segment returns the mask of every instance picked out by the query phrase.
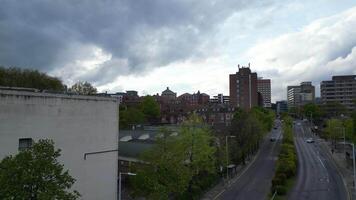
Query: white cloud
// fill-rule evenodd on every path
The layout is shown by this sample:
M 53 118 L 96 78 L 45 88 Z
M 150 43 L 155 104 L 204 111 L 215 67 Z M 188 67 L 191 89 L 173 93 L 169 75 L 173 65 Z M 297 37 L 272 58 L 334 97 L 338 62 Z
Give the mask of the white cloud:
M 274 75 L 272 82 L 272 91 L 274 100 L 285 99 L 287 85 L 298 84 L 303 81 L 313 81 L 314 85 L 319 85 L 320 81 L 331 79 L 331 75 L 350 74 L 355 73 L 356 47 L 356 7 L 355 7 L 339 14 L 329 17 L 316 20 L 303 28 L 298 32 L 285 34 L 268 41 L 259 42 L 247 52 L 245 56 L 250 59 L 253 64 L 254 69 L 261 74 Z
M 170 89 L 178 93 L 178 95 L 187 92 L 191 93 L 199 91 L 213 95 L 220 93 L 228 94 L 228 89 L 229 73 L 233 73 L 234 67 L 227 66 L 224 61 L 226 59 L 222 57 L 214 57 L 209 59 L 195 60 L 188 60 L 184 62 L 177 62 L 164 67 L 156 68 L 144 76 L 131 75 L 127 76 L 121 76 L 113 83 L 101 86 L 97 89 L 104 91 L 108 88 L 112 88 L 108 91 L 115 92 L 122 90 L 137 90 L 141 95 L 161 93 L 166 87 L 170 87 Z

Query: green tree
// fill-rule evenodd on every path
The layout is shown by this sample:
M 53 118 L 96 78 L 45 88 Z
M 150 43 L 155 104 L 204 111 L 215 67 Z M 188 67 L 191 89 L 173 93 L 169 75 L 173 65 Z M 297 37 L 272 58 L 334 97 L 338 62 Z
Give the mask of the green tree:
M 62 82 L 61 80 L 55 77 L 49 76 L 36 70 L 26 69 L 22 69 L 13 67 L 9 68 L 1 67 L 0 65 L 0 86 L 14 87 L 18 87 L 33 88 L 41 90 L 48 90 L 61 92 L 65 91 L 66 87 Z
M 333 118 L 326 121 L 326 125 L 327 125 L 324 132 L 329 139 L 331 139 L 332 142 L 335 146 L 336 144 L 336 140 L 343 137 L 343 129 L 342 131 L 343 126 L 343 122 L 339 119 L 337 119 Z
M 6 156 L 0 163 L 0 199 L 8 200 L 13 199 L 27 199 L 31 200 L 42 199 L 76 199 L 81 195 L 76 191 L 70 191 L 71 186 L 75 183 L 75 179 L 70 176 L 68 170 L 64 171 L 64 166 L 57 161 L 57 159 L 60 155 L 60 150 L 54 148 L 54 142 L 51 140 L 40 140 L 39 142 L 34 144 L 32 148 L 21 152 L 14 156 Z
M 211 183 L 211 177 L 213 177 L 216 171 L 214 154 L 216 149 L 212 144 L 213 138 L 209 129 L 203 125 L 201 120 L 196 116 L 192 116 L 184 124 L 179 131 L 178 136 L 170 136 L 171 132 L 165 129 L 161 132 L 163 137 L 159 138 L 154 147 L 143 154 L 142 159 L 147 164 L 137 170 L 137 176 L 131 178 L 133 184 L 137 194 L 141 194 L 151 199 L 167 199 L 170 197 L 189 199 L 193 199 L 197 197 L 199 193 Z
M 131 125 L 135 125 L 144 123 L 145 121 L 145 116 L 142 111 L 134 107 L 128 107 L 120 106 L 119 117 L 119 125 L 120 129 L 125 129 L 130 128 Z
M 144 114 L 147 120 L 150 121 L 154 120 L 158 118 L 160 114 L 160 108 L 158 103 L 157 102 L 154 98 L 154 97 L 148 95 L 144 97 L 140 105 L 140 108 L 141 110 Z
M 84 95 L 90 95 L 95 94 L 97 93 L 97 89 L 88 82 L 86 82 L 80 81 L 76 83 L 71 87 L 70 91 L 71 91 L 77 94 Z
M 273 112 L 269 110 L 258 107 L 254 107 L 250 112 L 246 112 L 240 109 L 236 110 L 230 126 L 230 135 L 236 136 L 236 140 L 231 140 L 231 143 L 229 153 L 229 158 L 231 158 L 234 163 L 238 164 L 240 163 L 245 164 L 246 159 L 256 152 L 259 146 L 259 143 L 264 134 L 271 130 L 273 126 L 275 116 Z
M 320 108 L 320 107 L 313 103 L 309 103 L 304 105 L 302 111 L 303 109 L 303 112 L 304 116 L 308 118 L 312 117 L 315 121 L 315 119 L 318 119 L 323 116 L 322 111 Z

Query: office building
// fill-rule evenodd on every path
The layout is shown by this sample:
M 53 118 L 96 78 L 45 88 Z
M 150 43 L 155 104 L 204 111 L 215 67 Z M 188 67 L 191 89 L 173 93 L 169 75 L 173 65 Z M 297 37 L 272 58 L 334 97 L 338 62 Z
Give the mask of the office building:
M 271 106 L 271 81 L 270 79 L 266 79 L 258 78 L 257 83 L 257 91 L 262 95 L 263 107 L 270 108 Z
M 304 105 L 308 103 L 313 103 L 315 99 L 315 88 L 312 84 L 311 82 L 303 82 L 298 86 L 288 86 L 287 89 L 287 100 L 288 106 L 289 108 L 294 107 L 300 106 Z
M 215 96 L 211 99 L 210 98 L 210 103 L 223 104 L 229 104 L 230 102 L 230 96 L 225 96 L 222 94 L 217 94 L 219 95 Z
M 287 101 L 281 100 L 283 101 L 277 101 L 276 104 L 276 113 L 279 114 L 280 114 L 284 112 L 288 112 L 288 110 Z
M 339 103 L 344 106 L 348 111 L 352 111 L 355 110 L 355 102 L 354 102 L 356 98 L 356 75 L 344 75 L 342 76 L 334 76 L 333 75 L 332 80 L 322 81 L 320 85 L 321 97 L 321 99 L 324 104 L 329 103 Z
M 251 109 L 253 107 L 258 105 L 257 82 L 257 73 L 253 72 L 253 74 L 250 69 L 250 64 L 248 67 L 244 67 L 239 65 L 239 70 L 238 72 L 234 74 L 230 74 L 229 78 L 230 102 L 231 105 L 237 107 L 247 110 Z

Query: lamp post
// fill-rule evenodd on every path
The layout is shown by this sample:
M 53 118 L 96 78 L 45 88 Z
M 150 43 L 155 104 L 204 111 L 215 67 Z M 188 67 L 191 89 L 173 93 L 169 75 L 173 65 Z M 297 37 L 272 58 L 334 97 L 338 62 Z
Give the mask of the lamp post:
M 122 174 L 125 175 L 134 176 L 137 174 L 128 172 L 127 173 L 119 172 L 119 200 L 121 200 L 121 176 Z
M 227 136 L 225 137 L 226 141 L 226 158 L 227 162 L 226 166 L 227 172 L 226 170 L 227 181 L 229 179 L 228 172 L 228 167 L 229 163 L 228 156 L 228 138 L 234 138 L 237 136 L 229 135 L 231 136 Z

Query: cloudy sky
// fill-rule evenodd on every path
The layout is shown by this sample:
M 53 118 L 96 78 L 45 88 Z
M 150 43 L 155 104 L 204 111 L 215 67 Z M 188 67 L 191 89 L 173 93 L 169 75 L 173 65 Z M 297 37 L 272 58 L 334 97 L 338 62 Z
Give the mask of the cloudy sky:
M 159 93 L 168 86 L 179 94 L 199 91 L 214 95 L 221 93 L 228 95 L 228 75 L 236 72 L 238 64 L 246 65 L 251 62 L 251 69 L 263 77 L 272 79 L 272 101 L 285 99 L 287 85 L 299 83 L 303 81 L 312 81 L 317 87 L 320 81 L 330 79 L 332 75 L 356 74 L 356 0 L 286 0 L 282 1 L 272 0 L 197 0 L 193 1 L 183 0 L 120 0 L 84 1 L 74 0 L 61 1 L 31 0 L 0 0 L 0 65 L 37 69 L 61 78 L 66 84 L 70 85 L 79 80 L 89 81 L 101 91 L 115 92 L 129 90 L 137 90 L 141 95 Z

